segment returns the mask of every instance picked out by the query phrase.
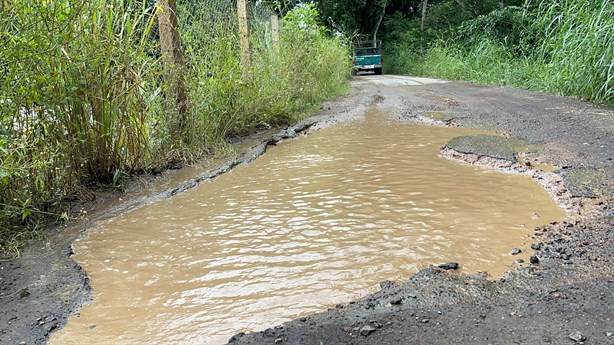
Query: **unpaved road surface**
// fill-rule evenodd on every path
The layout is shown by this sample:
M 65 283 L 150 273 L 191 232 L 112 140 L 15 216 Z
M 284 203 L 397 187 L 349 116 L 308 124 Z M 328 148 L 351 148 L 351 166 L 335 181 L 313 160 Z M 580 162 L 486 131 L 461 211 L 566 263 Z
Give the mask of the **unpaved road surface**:
M 460 126 L 489 129 L 540 148 L 521 169 L 535 170 L 541 166 L 556 166 L 563 168 L 554 173 L 563 180 L 563 190 L 558 190 L 560 202 L 577 205 L 569 208 L 572 220 L 563 223 L 547 224 L 535 230 L 536 263 L 522 265 L 497 282 L 488 280 L 482 275 L 459 275 L 435 268 L 427 268 L 404 282 L 383 282 L 381 291 L 322 313 L 283 324 L 258 333 L 237 335 L 229 342 L 233 344 L 578 344 L 614 344 L 614 214 L 612 210 L 614 171 L 614 112 L 612 108 L 596 106 L 582 101 L 527 91 L 395 76 L 369 77 L 363 76 L 354 79 L 355 92 L 347 98 L 332 103 L 325 109 L 333 116 L 342 117 L 359 109 L 374 106 L 384 109 L 394 117 L 439 125 Z M 468 161 L 479 163 L 482 155 L 489 155 L 489 147 L 472 151 L 463 152 Z M 484 160 L 485 164 L 496 166 L 500 160 Z M 580 179 L 563 178 L 567 175 L 584 176 Z
M 550 191 L 572 214 L 569 222 L 545 225 L 535 230 L 536 263 L 520 265 L 503 279 L 492 282 L 483 274 L 468 276 L 433 268 L 427 268 L 404 282 L 383 282 L 381 291 L 323 313 L 292 321 L 259 333 L 235 336 L 230 342 L 237 344 L 614 344 L 614 270 L 613 266 L 614 214 L 612 210 L 614 185 L 614 109 L 541 93 L 419 78 L 392 76 L 361 76 L 353 80 L 354 91 L 347 97 L 326 104 L 319 115 L 299 125 L 296 129 L 310 131 L 339 122 L 365 116 L 366 111 L 375 107 L 397 119 L 443 126 L 462 126 L 492 130 L 537 148 L 523 161 L 501 162 L 500 148 L 480 138 L 462 141 L 462 145 L 449 145 L 454 157 L 476 164 L 504 167 L 509 170 L 523 170 L 529 174 L 541 167 L 559 166 L 553 178 L 534 174 L 534 178 L 561 184 Z M 47 342 L 50 333 L 62 327 L 68 317 L 92 298 L 85 273 L 70 259 L 70 243 L 95 221 L 174 194 L 227 171 L 264 153 L 268 144 L 295 134 L 292 129 L 276 133 L 265 133 L 247 140 L 236 156 L 212 168 L 185 170 L 171 173 L 146 184 L 110 203 L 92 203 L 89 207 L 97 206 L 89 220 L 52 231 L 47 239 L 32 244 L 17 261 L 0 263 L 0 344 L 38 344 Z M 515 149 L 515 145 L 503 145 L 506 150 Z

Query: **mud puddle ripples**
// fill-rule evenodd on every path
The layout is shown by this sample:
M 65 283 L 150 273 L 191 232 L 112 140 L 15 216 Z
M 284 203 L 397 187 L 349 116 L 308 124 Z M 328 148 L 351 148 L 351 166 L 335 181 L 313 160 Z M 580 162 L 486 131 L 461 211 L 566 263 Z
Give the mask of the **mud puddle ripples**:
M 87 272 L 91 280 L 94 300 L 52 338 L 52 344 L 194 344 L 221 344 L 237 332 L 258 330 L 342 303 L 374 290 L 380 281 L 405 279 L 430 264 L 458 261 L 466 272 L 487 271 L 493 275 L 502 274 L 519 256 L 510 256 L 512 247 L 528 248 L 533 227 L 564 217 L 564 213 L 539 186 L 526 177 L 509 175 L 452 162 L 437 156 L 441 145 L 454 136 L 469 134 L 472 130 L 431 127 L 373 119 L 324 129 L 303 138 L 282 143 L 255 161 L 179 195 L 133 211 L 100 224 L 84 238 L 74 242 L 75 259 Z M 533 220 L 535 212 L 542 217 Z

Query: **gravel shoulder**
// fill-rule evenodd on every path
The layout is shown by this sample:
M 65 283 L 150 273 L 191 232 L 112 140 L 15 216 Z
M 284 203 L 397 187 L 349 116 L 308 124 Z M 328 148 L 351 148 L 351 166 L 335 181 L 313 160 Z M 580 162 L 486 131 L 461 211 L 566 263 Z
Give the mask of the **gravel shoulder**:
M 162 176 L 133 181 L 124 194 L 99 194 L 94 202 L 79 205 L 89 213 L 89 218 L 50 231 L 46 239 L 32 243 L 18 260 L 0 263 L 0 344 L 45 344 L 50 333 L 62 327 L 69 316 L 92 299 L 86 274 L 70 259 L 72 242 L 98 221 L 178 193 L 254 159 L 276 142 L 337 123 L 361 118 L 368 109 L 375 107 L 397 119 L 443 126 L 464 126 L 495 131 L 513 141 L 513 145 L 493 148 L 486 140 L 478 141 L 479 149 L 466 139 L 450 144 L 451 159 L 461 159 L 469 164 L 486 165 L 506 171 L 533 174 L 541 165 L 557 167 L 543 184 L 558 186 L 551 190 L 575 217 L 574 221 L 545 225 L 535 230 L 537 263 L 520 265 L 501 280 L 491 282 L 484 274 L 463 275 L 433 267 L 427 268 L 403 282 L 383 282 L 381 291 L 322 313 L 289 322 L 262 332 L 232 337 L 232 344 L 545 344 L 614 344 L 614 271 L 612 261 L 614 237 L 614 109 L 565 98 L 527 91 L 396 76 L 355 77 L 352 94 L 324 105 L 320 114 L 290 128 L 260 133 L 239 143 L 236 156 L 166 173 Z M 528 154 L 521 162 L 509 150 Z

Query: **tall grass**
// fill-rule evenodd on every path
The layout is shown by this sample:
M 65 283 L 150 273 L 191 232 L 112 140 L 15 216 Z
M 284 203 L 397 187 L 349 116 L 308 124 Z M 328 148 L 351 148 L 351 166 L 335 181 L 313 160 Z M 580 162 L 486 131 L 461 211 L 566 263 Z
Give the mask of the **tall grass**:
M 607 0 L 560 0 L 549 3 L 541 3 L 538 9 L 535 24 L 546 38 L 536 52 L 538 58 L 546 64 L 550 76 L 545 89 L 605 103 L 614 103 L 614 2 Z
M 142 167 L 147 161 L 146 129 L 145 125 L 149 111 L 146 100 L 148 84 L 156 75 L 156 58 L 148 55 L 149 34 L 153 25 L 153 10 L 135 1 L 113 1 L 99 0 L 86 2 L 21 0 L 13 2 L 3 2 L 0 18 L 0 67 L 4 71 L 0 86 L 0 121 L 3 129 L 0 135 L 0 234 L 0 248 L 14 255 L 24 233 L 18 229 L 38 227 L 38 222 L 52 214 L 63 213 L 66 219 L 70 211 L 60 206 L 61 202 L 92 183 L 114 183 L 122 170 Z
M 179 2 L 180 33 L 186 55 L 186 82 L 189 106 L 186 122 L 187 140 L 180 140 L 174 130 L 178 117 L 173 100 L 165 100 L 164 67 L 158 45 L 156 11 L 150 1 L 136 0 L 18 0 L 0 2 L 0 180 L 0 256 L 15 256 L 23 242 L 39 232 L 23 230 L 36 229 L 51 217 L 68 218 L 72 213 L 66 202 L 84 194 L 93 186 L 118 186 L 125 174 L 159 169 L 176 160 L 192 161 L 223 147 L 228 136 L 241 135 L 259 128 L 285 123 L 309 107 L 344 90 L 349 72 L 347 48 L 337 39 L 329 38 L 324 32 L 301 29 L 304 20 L 315 20 L 316 14 L 310 6 L 297 9 L 304 12 L 300 20 L 285 20 L 280 52 L 274 51 L 270 36 L 270 11 L 254 6 L 252 77 L 244 80 L 240 63 L 236 11 L 231 2 L 216 0 Z M 308 51 L 311 61 L 302 60 L 296 51 Z
M 463 24 L 456 39 L 437 42 L 423 57 L 410 50 L 394 50 L 388 65 L 400 62 L 397 72 L 520 87 L 546 91 L 606 104 L 614 104 L 614 2 L 607 0 L 558 0 L 550 2 L 541 2 L 537 8 L 527 13 L 523 8 L 511 7 L 496 11 Z

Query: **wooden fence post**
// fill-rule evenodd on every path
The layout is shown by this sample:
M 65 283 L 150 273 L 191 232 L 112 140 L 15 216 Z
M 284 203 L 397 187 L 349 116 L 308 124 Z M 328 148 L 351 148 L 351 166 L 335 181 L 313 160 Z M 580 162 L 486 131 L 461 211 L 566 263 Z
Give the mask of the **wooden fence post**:
M 272 42 L 274 50 L 277 54 L 280 50 L 280 41 L 279 24 L 279 20 L 277 15 L 272 13 L 271 18 L 271 28 Z
M 159 8 L 158 16 L 160 43 L 163 58 L 166 70 L 165 79 L 168 89 L 167 94 L 170 98 L 174 98 L 178 109 L 179 118 L 175 128 L 173 130 L 184 139 L 184 133 L 186 125 L 187 102 L 185 90 L 183 71 L 183 53 L 181 48 L 176 7 L 176 0 L 157 0 L 157 5 Z
M 248 4 L 248 0 L 237 0 L 238 11 L 239 29 L 240 33 L 241 55 L 243 67 L 243 76 L 248 78 L 251 74 L 251 51 L 250 32 L 249 17 Z

